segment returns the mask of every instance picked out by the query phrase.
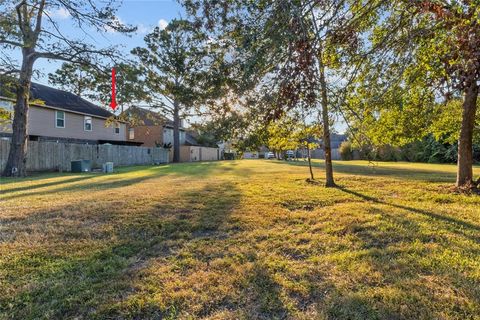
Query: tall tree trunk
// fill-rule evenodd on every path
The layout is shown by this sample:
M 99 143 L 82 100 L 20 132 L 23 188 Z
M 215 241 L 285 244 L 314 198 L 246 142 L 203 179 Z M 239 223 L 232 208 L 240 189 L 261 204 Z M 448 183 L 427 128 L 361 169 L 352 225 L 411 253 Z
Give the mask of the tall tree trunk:
M 319 66 L 319 76 L 320 82 L 322 115 L 323 131 L 323 146 L 325 157 L 326 183 L 326 187 L 334 187 L 335 185 L 333 174 L 333 169 L 331 155 L 331 148 L 330 131 L 329 124 L 328 105 L 327 88 L 325 76 L 325 68 L 322 59 L 322 53 L 320 48 L 319 50 L 318 64 Z
M 311 159 L 311 152 L 309 147 L 307 144 L 307 153 L 309 168 L 311 180 L 314 180 L 314 176 L 312 168 Z
M 178 102 L 174 101 L 174 106 L 173 123 L 174 121 L 173 130 L 173 152 L 174 150 L 173 158 L 173 162 L 176 163 L 180 162 L 180 121 L 179 110 L 179 106 Z
M 7 163 L 2 175 L 9 177 L 22 177 L 26 176 L 26 155 L 27 141 L 28 105 L 34 58 L 32 58 L 33 49 L 27 48 L 22 48 L 22 65 L 20 73 L 18 85 L 16 89 L 16 102 L 14 108 L 14 116 L 12 126 L 12 136 Z
M 469 188 L 473 186 L 473 132 L 475 123 L 475 119 L 477 107 L 477 101 L 479 93 L 479 87 L 474 80 L 471 85 L 466 90 L 463 105 L 462 122 L 458 146 L 458 154 L 457 177 L 456 186 L 460 188 Z

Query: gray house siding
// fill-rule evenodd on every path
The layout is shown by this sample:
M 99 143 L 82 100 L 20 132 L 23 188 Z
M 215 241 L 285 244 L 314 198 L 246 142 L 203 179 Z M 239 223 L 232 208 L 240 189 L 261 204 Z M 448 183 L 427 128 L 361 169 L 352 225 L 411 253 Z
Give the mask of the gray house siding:
M 166 144 L 171 143 L 172 146 L 174 146 L 173 132 L 173 128 L 164 127 L 163 132 L 163 143 Z M 179 135 L 180 145 L 184 145 L 186 140 L 186 135 L 184 130 L 180 130 L 179 133 Z
M 92 116 L 92 131 L 84 131 L 84 118 L 86 115 L 72 113 L 65 110 L 65 128 L 57 128 L 55 124 L 56 118 L 56 110 L 44 107 L 30 106 L 28 115 L 29 119 L 28 124 L 27 131 L 29 135 L 40 136 L 92 140 L 103 140 L 124 141 L 126 137 L 126 125 L 122 123 L 120 125 L 120 132 L 116 135 L 113 125 L 105 126 L 106 119 L 99 118 Z
M 126 126 L 123 122 L 119 124 L 120 131 L 117 135 L 113 125 L 105 126 L 106 120 L 95 116 L 91 116 L 92 120 L 92 131 L 84 131 L 84 117 L 90 115 L 78 114 L 64 110 L 65 118 L 65 128 L 56 128 L 56 109 L 42 106 L 30 106 L 28 112 L 27 134 L 31 136 L 48 137 L 84 140 L 101 140 L 122 141 L 126 141 Z M 12 129 L 10 123 L 0 125 L 0 133 L 11 133 Z M 12 102 L 0 99 L 0 107 L 4 108 L 8 110 L 12 110 Z

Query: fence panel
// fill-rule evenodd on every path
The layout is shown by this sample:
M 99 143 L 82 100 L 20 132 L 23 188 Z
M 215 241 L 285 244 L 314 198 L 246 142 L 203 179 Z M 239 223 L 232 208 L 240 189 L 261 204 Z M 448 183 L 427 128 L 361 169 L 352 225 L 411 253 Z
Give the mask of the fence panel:
M 106 162 L 112 162 L 117 166 L 140 165 L 147 165 L 157 163 L 168 163 L 168 150 L 161 148 L 151 148 L 132 146 L 108 145 L 95 145 L 47 142 L 28 141 L 27 154 L 27 171 L 70 171 L 71 165 L 71 161 L 78 160 L 91 160 L 92 164 L 92 168 L 101 168 L 102 164 Z M 0 139 L 0 169 L 3 170 L 6 165 L 10 144 L 9 140 Z

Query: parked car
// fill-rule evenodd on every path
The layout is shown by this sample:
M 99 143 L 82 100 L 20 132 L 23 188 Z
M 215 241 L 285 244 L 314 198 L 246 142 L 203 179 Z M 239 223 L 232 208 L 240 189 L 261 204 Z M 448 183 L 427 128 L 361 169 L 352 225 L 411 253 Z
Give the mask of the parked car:
M 276 158 L 274 153 L 272 152 L 268 152 L 265 157 L 267 159 L 272 159 Z
M 295 152 L 292 150 L 287 150 L 286 152 L 286 156 L 287 160 L 293 158 L 295 158 Z

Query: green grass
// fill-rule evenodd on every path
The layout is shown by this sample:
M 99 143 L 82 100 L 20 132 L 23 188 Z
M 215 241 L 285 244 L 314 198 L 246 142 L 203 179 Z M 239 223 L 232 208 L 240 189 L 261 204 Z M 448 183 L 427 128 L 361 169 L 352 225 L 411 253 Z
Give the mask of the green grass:
M 2 179 L 0 202 L 0 319 L 198 319 L 480 319 L 480 197 L 452 193 L 450 188 L 455 180 L 455 167 L 450 165 L 394 163 L 335 162 L 336 178 L 339 188 L 329 189 L 305 182 L 309 172 L 304 164 L 262 160 L 238 161 L 123 168 L 113 175 L 91 174 L 44 174 L 18 180 Z M 323 177 L 323 169 L 316 163 L 315 173 L 320 181 Z

